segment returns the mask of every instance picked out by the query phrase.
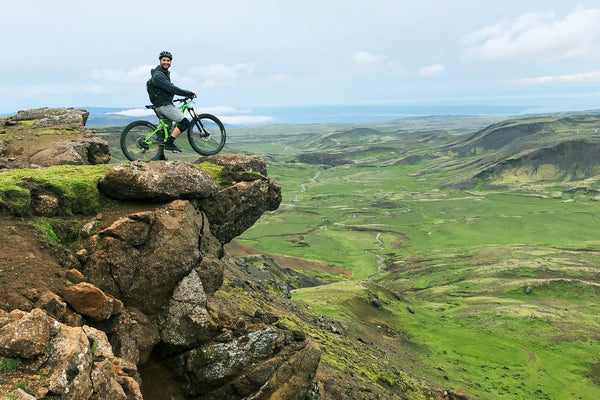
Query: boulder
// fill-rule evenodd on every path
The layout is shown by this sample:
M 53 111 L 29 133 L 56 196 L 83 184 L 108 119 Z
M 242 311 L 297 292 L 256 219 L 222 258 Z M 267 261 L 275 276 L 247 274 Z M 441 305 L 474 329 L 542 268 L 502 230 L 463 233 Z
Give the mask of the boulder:
M 89 112 L 81 109 L 67 108 L 50 108 L 46 107 L 37 109 L 23 110 L 19 111 L 16 115 L 10 117 L 10 121 L 30 121 L 35 120 L 34 127 L 41 127 L 62 126 L 64 125 L 76 127 L 81 127 L 85 125 L 89 116 Z
M 68 286 L 63 289 L 63 296 L 73 309 L 93 321 L 100 321 L 108 319 L 114 314 L 118 314 L 122 309 L 122 302 L 107 295 L 99 288 L 87 282 L 82 282 L 72 286 Z
M 42 292 L 39 296 L 37 300 L 34 304 L 34 307 L 39 308 L 43 310 L 51 317 L 57 320 L 60 320 L 64 314 L 66 310 L 66 303 L 58 296 L 52 292 L 48 290 Z
M 180 199 L 201 199 L 214 196 L 217 191 L 217 186 L 207 173 L 201 169 L 191 164 L 177 161 L 156 161 L 152 162 L 136 162 L 121 164 L 113 168 L 98 183 L 99 190 L 108 197 L 123 200 L 138 200 L 156 202 L 165 202 Z
M 275 399 L 298 400 L 304 400 L 311 388 L 320 361 L 321 351 L 318 345 L 313 342 L 308 342 L 304 348 L 288 356 L 281 354 L 274 359 L 280 363 L 277 369 L 270 379 L 253 396 L 254 399 L 260 400 Z M 242 379 L 248 388 L 252 386 L 247 384 L 255 380 L 253 375 L 250 374 Z
M 160 311 L 168 304 L 174 289 L 178 286 L 181 280 L 200 264 L 200 260 L 205 257 L 217 259 L 222 251 L 220 243 L 212 236 L 206 217 L 193 206 L 189 201 L 177 200 L 155 209 L 148 214 L 133 214 L 118 220 L 99 234 L 96 249 L 92 251 L 83 271 L 88 280 L 103 290 L 120 299 L 129 307 L 135 307 L 149 315 L 153 315 Z M 139 236 L 127 234 L 131 227 Z
M 223 173 L 228 180 L 235 181 L 242 181 L 247 180 L 252 181 L 261 178 L 265 178 L 267 175 L 267 169 L 266 164 L 263 159 L 257 156 L 244 154 L 235 153 L 233 154 L 221 154 L 203 157 L 198 160 L 198 162 L 209 162 L 213 164 L 218 165 L 224 168 Z
M 160 341 L 160 337 L 158 329 L 144 313 L 137 309 L 133 308 L 129 308 L 119 315 L 104 322 L 97 326 L 106 332 L 114 352 L 116 356 L 135 365 L 141 365 L 148 361 L 151 352 L 154 346 Z
M 21 185 L 30 191 L 30 198 L 31 212 L 33 215 L 49 217 L 54 216 L 61 212 L 64 207 L 64 195 L 55 187 L 49 184 L 36 181 L 25 177 L 21 182 Z
M 207 300 L 202 284 L 195 269 L 190 274 L 181 281 L 174 291 L 168 307 L 164 315 L 164 321 L 161 325 L 160 333 L 162 341 L 166 344 L 172 346 L 185 347 L 189 348 L 199 344 L 203 340 L 209 339 L 216 329 L 209 329 L 210 323 L 210 317 L 205 307 Z
M 35 397 L 29 394 L 20 388 L 16 390 L 14 394 L 14 400 L 37 400 Z
M 222 261 L 214 258 L 203 257 L 199 267 L 195 269 L 202 283 L 204 290 L 208 295 L 214 293 L 223 285 L 224 266 Z
M 281 186 L 277 183 L 267 179 L 259 179 L 252 181 L 241 181 L 218 192 L 215 197 L 203 199 L 197 201 L 198 208 L 204 211 L 210 223 L 212 234 L 223 243 L 228 243 L 235 237 L 239 235 L 252 226 L 266 210 L 276 210 L 281 202 Z
M 3 384 L 12 385 L 25 379 L 28 383 L 26 393 L 15 393 L 15 398 L 29 398 L 65 400 L 82 400 L 103 399 L 126 400 L 142 400 L 138 382 L 134 378 L 137 374 L 134 366 L 129 365 L 113 355 L 111 347 L 106 336 L 103 332 L 91 327 L 69 327 L 49 317 L 40 309 L 35 309 L 28 313 L 17 311 L 11 312 L 0 330 L 2 355 L 11 358 L 22 358 L 23 362 L 13 371 L 3 373 Z
M 110 161 L 110 150 L 107 142 L 101 138 L 93 137 L 79 139 L 53 143 L 51 147 L 42 150 L 30 157 L 30 163 L 43 167 L 47 167 L 57 165 L 88 165 L 105 164 Z
M 75 284 L 80 283 L 85 281 L 85 278 L 83 274 L 78 270 L 74 268 L 69 270 L 65 273 L 65 278 L 70 282 Z M 82 249 L 86 254 L 86 258 L 85 258 L 87 261 L 87 250 L 83 249 Z
M 46 346 L 50 340 L 51 334 L 55 330 L 54 321 L 49 317 L 40 309 L 34 309 L 30 313 L 12 312 L 9 316 L 9 322 L 0 328 L 0 356 L 24 358 L 31 358 L 43 354 Z
M 291 331 L 268 327 L 244 335 L 228 342 L 212 344 L 181 353 L 165 361 L 180 381 L 183 391 L 187 396 L 199 399 L 229 398 L 238 399 L 250 398 L 261 399 L 283 398 L 288 399 L 304 399 L 311 386 L 319 362 L 321 351 L 315 343 L 296 342 Z

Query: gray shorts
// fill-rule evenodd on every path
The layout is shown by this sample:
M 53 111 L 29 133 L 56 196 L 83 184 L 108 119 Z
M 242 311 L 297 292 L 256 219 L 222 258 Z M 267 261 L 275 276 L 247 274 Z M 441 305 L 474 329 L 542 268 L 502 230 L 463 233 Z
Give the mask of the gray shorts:
M 170 104 L 170 105 L 161 106 L 156 108 L 157 114 L 161 117 L 177 123 L 181 122 L 184 118 L 184 114 L 174 105 Z

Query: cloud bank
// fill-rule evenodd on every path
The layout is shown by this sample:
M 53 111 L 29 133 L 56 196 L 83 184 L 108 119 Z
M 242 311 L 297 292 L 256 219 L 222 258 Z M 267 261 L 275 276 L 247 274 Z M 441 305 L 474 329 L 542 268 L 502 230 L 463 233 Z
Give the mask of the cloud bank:
M 385 69 L 393 68 L 399 66 L 399 62 L 395 60 L 390 60 L 387 56 L 383 55 L 375 54 L 365 51 L 358 51 L 353 54 L 351 58 L 353 64 L 356 69 L 363 71 L 375 71 Z
M 251 110 L 242 110 L 231 107 L 211 107 L 207 108 L 202 108 L 202 113 L 209 113 L 217 116 L 225 125 L 247 125 L 268 123 L 274 121 L 273 117 L 261 115 L 244 115 L 251 112 Z M 107 113 L 112 114 L 138 118 L 153 116 L 155 111 L 147 109 L 139 109 L 131 109 L 115 112 Z
M 556 82 L 573 83 L 592 82 L 596 81 L 600 81 L 600 71 L 594 71 L 592 72 L 581 73 L 573 74 L 569 74 L 557 76 L 545 76 L 529 78 L 520 79 L 518 83 L 527 84 L 543 84 Z
M 463 53 L 467 60 L 494 63 L 525 62 L 550 63 L 567 59 L 585 59 L 596 58 L 599 50 L 600 32 L 600 9 L 585 9 L 579 8 L 562 17 L 553 12 L 537 13 L 528 13 L 513 19 L 504 19 L 493 25 L 482 28 L 465 36 L 462 42 L 465 47 Z
M 443 74 L 445 72 L 446 68 L 444 65 L 440 64 L 435 64 L 431 65 L 425 66 L 419 69 L 418 74 L 419 77 L 427 79 L 433 79 L 440 78 Z
M 198 66 L 190 69 L 189 72 L 193 77 L 202 80 L 202 88 L 211 88 L 221 86 L 229 86 L 233 85 L 235 81 L 244 76 L 251 76 L 253 73 L 256 67 L 254 63 L 240 63 L 232 66 L 228 66 L 223 64 L 212 64 L 205 66 Z

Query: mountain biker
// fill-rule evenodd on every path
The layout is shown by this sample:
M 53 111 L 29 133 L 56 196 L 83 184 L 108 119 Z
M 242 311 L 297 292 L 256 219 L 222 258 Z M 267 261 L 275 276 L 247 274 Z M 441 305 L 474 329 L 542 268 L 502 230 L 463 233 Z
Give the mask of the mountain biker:
M 176 125 L 165 144 L 165 150 L 177 152 L 181 152 L 181 149 L 175 145 L 174 140 L 184 131 L 189 127 L 190 122 L 173 103 L 173 99 L 174 95 L 178 95 L 193 98 L 197 97 L 196 93 L 186 90 L 180 88 L 171 83 L 169 67 L 171 66 L 172 54 L 167 51 L 162 51 L 159 55 L 159 65 L 151 70 L 151 80 L 156 92 L 157 100 L 154 106 L 158 115 L 164 118 L 175 122 Z

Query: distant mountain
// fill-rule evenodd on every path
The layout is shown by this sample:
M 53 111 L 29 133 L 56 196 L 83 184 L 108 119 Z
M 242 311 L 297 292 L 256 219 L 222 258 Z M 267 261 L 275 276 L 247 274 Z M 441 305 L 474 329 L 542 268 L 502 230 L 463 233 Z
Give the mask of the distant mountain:
M 80 107 L 87 110 L 90 114 L 86 125 L 89 127 L 101 127 L 120 126 L 124 126 L 136 120 L 140 120 L 141 119 L 153 122 L 157 122 L 157 118 L 153 115 L 145 116 L 130 116 L 119 114 L 128 109 L 122 108 L 94 107 Z

